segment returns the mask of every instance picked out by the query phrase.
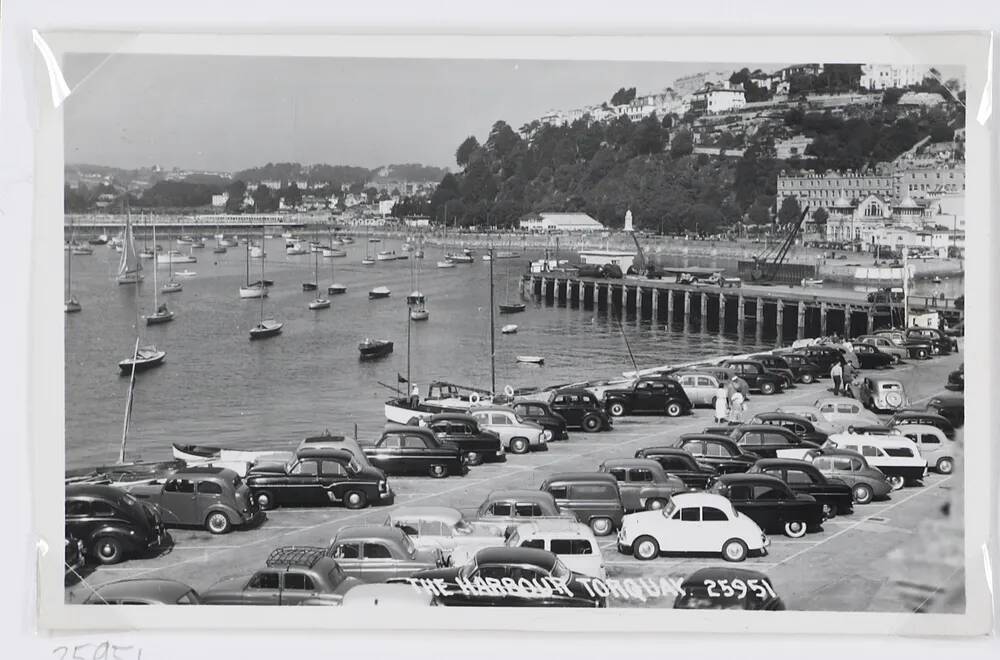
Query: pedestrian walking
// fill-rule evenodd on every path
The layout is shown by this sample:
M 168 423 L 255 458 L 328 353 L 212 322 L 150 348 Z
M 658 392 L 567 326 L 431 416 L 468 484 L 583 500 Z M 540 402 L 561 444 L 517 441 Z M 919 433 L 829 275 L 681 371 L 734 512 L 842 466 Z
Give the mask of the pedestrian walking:
M 833 394 L 839 397 L 844 373 L 843 362 L 836 362 L 831 369 L 830 374 L 833 384 Z
M 730 400 L 729 420 L 730 424 L 738 425 L 742 423 L 743 419 L 743 413 L 746 405 L 745 400 L 741 392 L 738 389 L 732 396 Z
M 410 393 L 410 401 L 411 407 L 416 407 L 419 403 L 420 394 L 418 385 L 415 382 L 412 386 Z
M 729 412 L 729 399 L 730 393 L 727 387 L 721 382 L 715 393 L 715 423 L 723 423 L 727 421 Z

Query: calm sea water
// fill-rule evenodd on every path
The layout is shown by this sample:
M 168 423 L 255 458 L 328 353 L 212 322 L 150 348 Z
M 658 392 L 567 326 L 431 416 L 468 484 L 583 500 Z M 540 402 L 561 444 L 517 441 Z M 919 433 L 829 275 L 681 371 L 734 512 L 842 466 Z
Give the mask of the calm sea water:
M 260 318 L 259 300 L 240 300 L 237 289 L 245 280 L 245 247 L 229 248 L 228 254 L 214 255 L 210 248 L 193 251 L 199 262 L 173 266 L 197 272 L 180 293 L 161 296 L 176 314 L 174 322 L 150 327 L 140 324 L 143 341 L 168 352 L 164 366 L 138 374 L 128 445 L 129 459 L 169 459 L 171 442 L 197 443 L 249 448 L 290 446 L 306 435 L 324 431 L 352 433 L 356 423 L 361 438 L 373 436 L 384 423 L 382 404 L 393 392 L 377 383 L 396 384 L 398 374 L 407 375 L 407 295 L 414 287 L 415 259 L 361 265 L 367 245 L 361 236 L 345 258 L 319 259 L 319 283 L 323 292 L 331 280 L 331 261 L 348 294 L 332 297 L 332 309 L 311 312 L 306 306 L 316 293 L 301 291 L 301 282 L 313 280 L 314 255 L 286 256 L 283 238 L 267 240 L 266 277 L 276 282 L 264 304 L 264 314 L 285 323 L 281 336 L 251 343 L 247 334 Z M 116 362 L 130 355 L 135 343 L 136 305 L 140 314 L 153 311 L 153 263 L 144 260 L 146 280 L 137 286 L 118 286 L 114 280 L 119 254 L 99 245 L 92 256 L 73 256 L 73 291 L 84 311 L 66 316 L 66 464 L 71 468 L 115 460 L 119 446 L 128 379 L 119 375 Z M 496 317 L 496 377 L 498 389 L 613 377 L 632 367 L 618 323 L 602 312 L 530 302 L 524 314 Z M 420 289 L 426 294 L 430 320 L 410 325 L 409 373 L 425 394 L 428 382 L 436 379 L 489 388 L 489 263 L 480 260 L 451 269 L 435 268 L 444 251 L 429 246 L 421 264 Z M 768 341 L 667 327 L 626 317 L 623 327 L 636 360 L 641 368 L 762 347 Z M 535 253 L 516 260 L 501 260 L 494 263 L 494 293 L 497 304 L 509 296 L 517 298 L 517 278 Z M 395 341 L 395 353 L 378 361 L 360 362 L 356 345 L 368 335 Z M 368 290 L 385 285 L 393 291 L 389 299 L 368 301 Z M 516 355 L 544 355 L 545 366 L 518 364 Z M 371 250 L 401 250 L 398 240 L 371 245 Z M 517 335 L 501 335 L 498 328 L 505 323 L 517 323 Z M 259 278 L 260 260 L 251 260 L 251 279 Z M 727 266 L 723 263 L 692 261 L 688 264 Z M 160 266 L 160 284 L 166 279 L 166 266 Z M 165 250 L 176 246 L 160 240 Z

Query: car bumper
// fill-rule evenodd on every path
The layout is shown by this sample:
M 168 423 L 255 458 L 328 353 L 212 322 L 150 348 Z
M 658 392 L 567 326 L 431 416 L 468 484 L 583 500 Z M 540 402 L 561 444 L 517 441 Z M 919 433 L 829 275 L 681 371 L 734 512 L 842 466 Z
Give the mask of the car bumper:
M 263 510 L 257 509 L 257 510 L 244 513 L 241 514 L 241 524 L 245 526 L 254 526 L 264 521 L 267 516 Z
M 395 494 L 391 487 L 392 486 L 388 486 L 386 492 L 382 493 L 379 493 L 378 499 L 376 501 L 377 504 L 390 505 L 394 503 L 395 499 Z

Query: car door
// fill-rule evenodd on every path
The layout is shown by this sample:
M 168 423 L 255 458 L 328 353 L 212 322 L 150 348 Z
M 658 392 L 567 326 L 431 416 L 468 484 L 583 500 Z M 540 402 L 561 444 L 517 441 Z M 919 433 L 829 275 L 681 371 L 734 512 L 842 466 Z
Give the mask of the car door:
M 716 381 L 712 378 L 707 376 L 697 376 L 695 380 L 695 386 L 694 390 L 696 399 L 692 399 L 692 405 L 712 405 L 716 390 L 718 386 Z
M 195 511 L 193 517 L 188 524 L 199 525 L 204 523 L 210 509 L 218 505 L 223 504 L 223 490 L 222 485 L 214 481 L 202 479 L 197 481 L 195 489 L 196 491 Z
M 513 436 L 512 421 L 507 414 L 500 412 L 494 412 L 489 415 L 491 427 L 495 432 L 499 434 L 506 447 L 509 448 L 508 444 Z
M 701 507 L 692 506 L 680 508 L 672 515 L 673 520 L 678 523 L 674 538 L 668 541 L 669 545 L 665 547 L 661 544 L 661 548 L 682 552 L 704 552 L 708 550 L 711 539 L 709 535 L 701 525 Z
M 608 470 L 617 480 L 622 503 L 626 511 L 637 511 L 642 508 L 639 502 L 639 493 L 641 484 L 635 483 L 629 481 L 629 470 L 623 467 L 616 467 Z
M 432 462 L 440 458 L 442 452 L 436 447 L 429 446 L 427 438 L 419 435 L 408 435 L 401 437 L 401 457 L 402 469 L 412 474 L 424 474 Z
M 701 511 L 701 520 L 699 527 L 702 537 L 699 542 L 703 544 L 703 552 L 716 552 L 721 550 L 725 542 L 731 537 L 732 529 L 728 515 L 721 509 L 711 506 L 702 506 Z
M 189 524 L 196 518 L 197 510 L 197 496 L 195 490 L 195 484 L 192 480 L 181 478 L 169 478 L 164 484 L 159 500 L 161 514 L 165 525 L 182 525 Z
M 243 590 L 242 600 L 245 604 L 260 605 L 281 605 L 281 575 L 279 571 L 271 570 L 262 570 L 253 575 Z
M 80 499 L 68 499 L 65 503 L 65 527 L 67 531 L 75 537 L 87 542 L 95 527 L 91 510 L 91 501 Z
M 636 412 L 646 412 L 654 410 L 656 393 L 654 387 L 657 383 L 650 381 L 642 381 L 637 384 L 634 390 L 634 395 L 632 405 L 632 410 Z
M 784 524 L 785 516 L 785 502 L 784 493 L 776 487 L 769 484 L 758 484 L 750 487 L 750 497 L 755 514 L 754 518 L 758 521 L 758 525 L 764 529 L 780 528 Z
M 362 548 L 362 541 L 346 540 L 344 541 L 336 541 L 330 553 L 342 570 L 349 576 L 363 579 L 362 574 L 363 565 Z
M 391 549 L 385 543 L 378 541 L 365 541 L 362 548 L 361 570 L 358 577 L 364 581 L 372 583 L 384 582 L 391 578 L 396 577 L 399 570 L 399 561 L 395 558 Z
M 319 484 L 323 491 L 322 495 L 325 499 L 324 504 L 342 499 L 345 491 L 343 484 L 350 480 L 346 467 L 338 461 L 328 459 L 321 461 L 320 468 Z
M 281 605 L 296 605 L 307 599 L 318 595 L 317 587 L 312 576 L 306 573 L 291 569 L 282 574 L 282 578 Z
M 553 400 L 551 406 L 554 411 L 562 416 L 570 426 L 579 426 L 582 418 L 579 413 L 579 409 L 572 406 L 570 401 L 572 397 L 568 395 L 556 395 Z
M 397 474 L 405 473 L 405 466 L 401 460 L 401 438 L 395 434 L 385 434 L 377 443 L 374 451 L 369 456 L 369 462 L 388 473 Z
M 292 502 L 300 504 L 311 504 L 324 503 L 326 499 L 325 492 L 319 485 L 319 460 L 310 458 L 300 460 L 293 465 L 288 475 L 289 486 L 288 491 L 288 499 Z

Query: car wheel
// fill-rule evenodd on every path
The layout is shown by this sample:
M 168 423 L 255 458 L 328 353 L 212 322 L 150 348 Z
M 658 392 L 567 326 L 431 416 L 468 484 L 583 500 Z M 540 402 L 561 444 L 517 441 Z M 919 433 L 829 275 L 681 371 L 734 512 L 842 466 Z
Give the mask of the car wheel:
M 790 521 L 785 523 L 784 530 L 785 535 L 791 538 L 801 538 L 807 533 L 807 525 L 802 521 Z
M 760 390 L 763 395 L 769 395 L 774 394 L 776 389 L 774 384 L 769 382 L 765 382 L 761 384 Z
M 853 499 L 856 504 L 866 504 L 871 502 L 873 498 L 873 491 L 867 484 L 856 484 L 852 490 Z
M 824 520 L 828 520 L 834 518 L 837 512 L 836 507 L 829 503 L 824 503 L 822 506 L 822 512 Z
M 812 384 L 815 380 L 815 376 L 810 373 L 803 373 L 800 379 L 802 384 Z
M 586 432 L 591 433 L 599 431 L 601 426 L 601 421 L 596 415 L 588 414 L 583 418 L 581 423 L 582 429 Z
M 666 410 L 667 416 L 672 417 L 676 417 L 680 416 L 682 412 L 682 408 L 680 404 L 676 402 L 672 402 L 667 405 Z
M 636 559 L 646 561 L 654 559 L 659 556 L 660 549 L 657 541 L 652 536 L 640 536 L 633 544 L 633 554 Z
M 608 518 L 600 517 L 598 518 L 593 518 L 590 522 L 590 526 L 595 535 L 600 536 L 606 536 L 610 534 L 614 531 L 614 523 Z
M 739 539 L 733 538 L 725 542 L 722 549 L 723 558 L 727 561 L 734 562 L 741 562 L 745 560 L 748 554 L 748 548 L 745 542 Z
M 613 416 L 618 417 L 622 416 L 626 412 L 623 404 L 619 402 L 613 402 L 608 409 L 609 413 Z
M 463 456 L 464 460 L 467 465 L 472 466 L 480 465 L 483 461 L 482 455 L 477 452 L 468 452 Z
M 360 491 L 353 490 L 346 493 L 344 497 L 344 504 L 347 509 L 363 509 L 367 504 L 367 499 L 364 493 Z
M 927 352 L 925 349 L 919 349 L 918 352 L 918 358 L 921 359 L 925 359 L 928 357 Z
M 515 454 L 526 454 L 529 449 L 529 444 L 526 438 L 515 438 L 511 440 L 510 447 L 511 452 Z
M 942 474 L 952 474 L 954 467 L 953 458 L 945 457 L 938 460 L 936 467 L 937 471 Z
M 646 505 L 646 510 L 660 510 L 666 505 L 666 501 L 660 498 L 654 498 L 647 500 Z
M 209 514 L 206 519 L 205 524 L 206 529 L 213 534 L 224 534 L 231 531 L 232 526 L 227 516 L 223 513 L 218 511 Z
M 118 540 L 111 537 L 101 537 L 96 540 L 93 549 L 93 553 L 99 563 L 107 565 L 122 562 L 124 553 L 122 546 Z
M 905 484 L 905 480 L 902 476 L 898 475 L 886 477 L 891 486 L 894 491 L 901 490 Z
M 433 478 L 444 478 L 448 476 L 448 470 L 446 466 L 440 464 L 430 465 L 429 471 L 429 475 Z
M 263 510 L 270 510 L 276 507 L 273 495 L 268 491 L 261 491 L 256 494 L 256 500 L 259 506 Z

